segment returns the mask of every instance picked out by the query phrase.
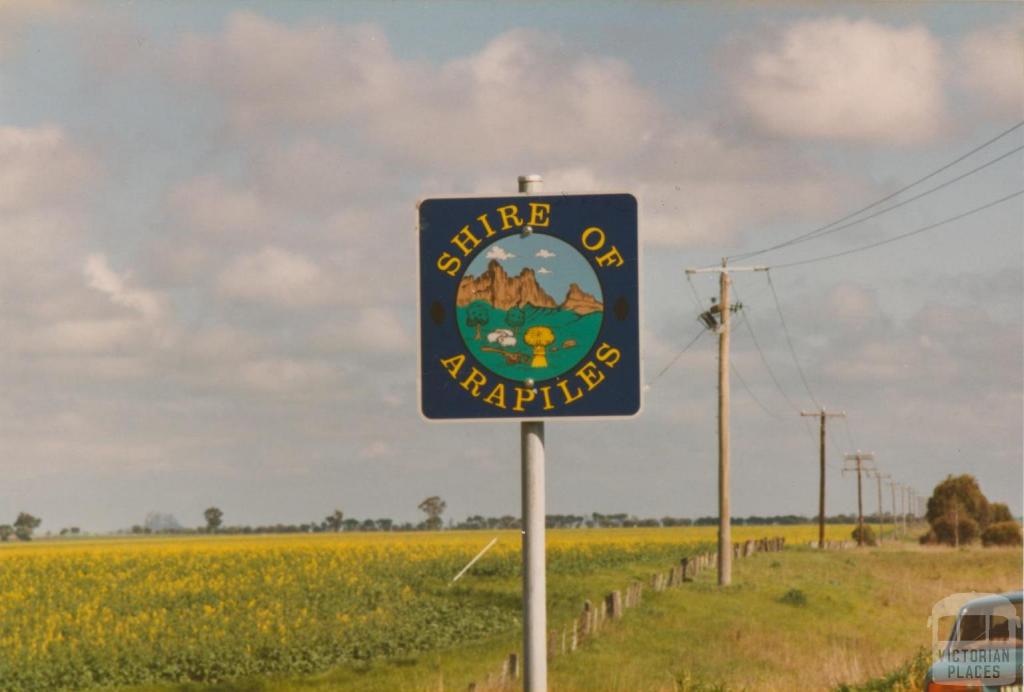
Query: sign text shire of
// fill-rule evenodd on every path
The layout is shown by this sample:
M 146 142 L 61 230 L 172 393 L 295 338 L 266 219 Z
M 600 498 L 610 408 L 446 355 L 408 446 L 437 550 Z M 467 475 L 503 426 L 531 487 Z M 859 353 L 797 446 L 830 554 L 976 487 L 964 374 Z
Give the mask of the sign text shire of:
M 637 205 L 631 194 L 442 198 L 420 202 L 421 411 L 430 419 L 504 418 L 522 419 L 634 415 L 640 408 L 639 357 Z

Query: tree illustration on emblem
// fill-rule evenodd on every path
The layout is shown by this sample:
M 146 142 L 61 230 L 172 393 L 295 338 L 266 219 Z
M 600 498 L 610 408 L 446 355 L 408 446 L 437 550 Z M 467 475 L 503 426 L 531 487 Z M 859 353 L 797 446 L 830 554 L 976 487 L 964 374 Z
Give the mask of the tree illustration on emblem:
M 471 328 L 475 328 L 475 340 L 481 340 L 481 327 L 485 325 L 490 321 L 491 313 L 490 305 L 485 301 L 475 301 L 468 306 L 466 314 L 466 325 Z
M 555 341 L 555 335 L 549 327 L 543 326 L 534 326 L 528 328 L 524 336 L 524 342 L 533 348 L 533 357 L 531 363 L 531 368 L 543 368 L 548 366 L 546 354 L 546 347 Z
M 509 309 L 506 314 L 505 319 L 506 324 L 512 329 L 514 335 L 518 335 L 520 328 L 525 324 L 526 316 L 524 309 L 517 306 Z

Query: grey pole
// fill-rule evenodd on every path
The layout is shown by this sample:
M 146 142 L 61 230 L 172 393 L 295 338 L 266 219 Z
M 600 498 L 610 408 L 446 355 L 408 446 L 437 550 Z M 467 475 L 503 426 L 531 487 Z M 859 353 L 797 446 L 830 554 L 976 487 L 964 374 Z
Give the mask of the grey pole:
M 544 423 L 540 421 L 526 421 L 521 423 L 522 511 L 523 609 L 523 688 L 525 692 L 546 692 L 547 688 L 545 519 L 545 466 Z M 524 175 L 518 177 L 519 193 L 535 193 L 541 190 L 543 179 L 538 175 Z

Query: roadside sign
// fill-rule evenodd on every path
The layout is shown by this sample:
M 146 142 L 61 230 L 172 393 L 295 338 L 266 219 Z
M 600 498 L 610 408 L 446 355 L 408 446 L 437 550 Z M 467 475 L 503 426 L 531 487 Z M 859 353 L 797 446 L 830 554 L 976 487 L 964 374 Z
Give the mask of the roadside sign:
M 639 329 L 637 200 L 630 194 L 591 194 L 587 195 L 533 195 L 432 198 L 419 202 L 420 409 L 430 420 L 531 420 L 633 416 L 641 407 Z

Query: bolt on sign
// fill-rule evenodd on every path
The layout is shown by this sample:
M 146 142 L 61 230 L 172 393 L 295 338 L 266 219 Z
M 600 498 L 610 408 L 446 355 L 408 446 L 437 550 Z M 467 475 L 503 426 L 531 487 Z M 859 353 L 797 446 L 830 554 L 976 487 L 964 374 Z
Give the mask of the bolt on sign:
M 419 202 L 420 374 L 420 407 L 427 419 L 550 419 L 633 416 L 641 407 L 639 336 L 637 201 L 630 194 L 592 194 L 588 195 L 526 195 L 491 197 L 430 198 Z

